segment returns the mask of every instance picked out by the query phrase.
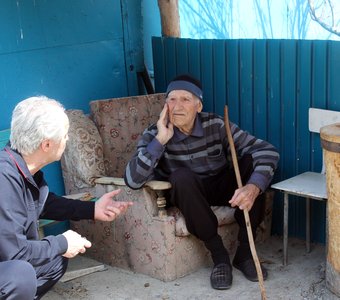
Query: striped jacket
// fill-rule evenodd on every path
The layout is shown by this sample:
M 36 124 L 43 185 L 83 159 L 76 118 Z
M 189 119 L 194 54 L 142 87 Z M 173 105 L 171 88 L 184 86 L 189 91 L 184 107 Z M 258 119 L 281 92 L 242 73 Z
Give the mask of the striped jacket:
M 157 134 L 157 127 L 155 123 L 144 131 L 141 138 L 138 143 L 136 152 L 127 165 L 124 178 L 126 183 L 130 188 L 135 189 L 141 188 L 146 182 L 153 179 L 162 180 L 167 180 L 168 176 L 175 170 L 180 167 L 185 167 L 190 169 L 203 178 L 217 174 L 224 169 L 232 167 L 232 164 L 227 136 L 224 122 L 222 117 L 212 113 L 202 112 L 197 114 L 193 131 L 189 136 L 184 134 L 174 127 L 174 135 L 165 146 L 161 145 L 155 137 Z M 271 181 L 279 159 L 279 155 L 274 146 L 265 141 L 258 139 L 246 132 L 240 129 L 237 125 L 230 123 L 233 138 L 237 154 L 239 158 L 249 153 L 253 159 L 254 170 L 247 183 L 252 183 L 259 187 L 263 193 Z

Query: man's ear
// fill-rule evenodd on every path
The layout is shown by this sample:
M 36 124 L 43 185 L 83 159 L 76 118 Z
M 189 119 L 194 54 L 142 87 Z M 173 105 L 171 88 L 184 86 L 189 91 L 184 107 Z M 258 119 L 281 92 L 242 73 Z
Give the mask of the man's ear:
M 197 101 L 199 101 L 198 105 L 197 112 L 201 112 L 203 108 L 203 103 L 199 100 Z
M 51 146 L 51 144 L 50 140 L 46 140 L 42 141 L 42 142 L 40 146 L 43 152 L 48 152 Z

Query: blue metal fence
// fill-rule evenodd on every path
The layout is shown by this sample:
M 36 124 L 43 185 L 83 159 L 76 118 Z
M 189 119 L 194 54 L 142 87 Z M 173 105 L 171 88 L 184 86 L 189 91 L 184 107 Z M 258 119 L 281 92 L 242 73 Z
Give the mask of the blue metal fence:
M 308 107 L 314 107 L 335 110 L 340 110 L 340 41 L 290 40 L 258 40 L 254 39 L 234 40 L 203 40 L 155 37 L 152 40 L 156 92 L 164 92 L 169 81 L 178 74 L 190 73 L 202 81 L 204 96 L 204 110 L 213 111 L 222 115 L 225 104 L 229 107 L 230 120 L 256 136 L 269 141 L 279 149 L 281 157 L 279 167 L 273 182 L 287 178 L 308 170 L 321 171 L 322 151 L 318 134 L 309 134 L 308 125 Z M 290 199 L 289 232 L 290 236 L 305 237 L 305 202 L 298 198 Z M 312 207 L 312 241 L 325 242 L 325 204 L 313 200 Z M 274 234 L 282 234 L 282 195 L 276 194 L 274 204 L 272 230 Z

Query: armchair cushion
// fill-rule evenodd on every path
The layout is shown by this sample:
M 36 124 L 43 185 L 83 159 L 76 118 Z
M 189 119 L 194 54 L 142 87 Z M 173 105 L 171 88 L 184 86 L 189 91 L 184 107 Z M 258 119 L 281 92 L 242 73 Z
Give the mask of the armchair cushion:
M 221 226 L 234 223 L 235 222 L 234 213 L 235 209 L 227 206 L 212 206 L 212 209 L 216 216 L 218 221 L 218 225 Z M 178 208 L 174 207 L 172 207 L 168 209 L 168 215 L 172 216 L 175 220 L 175 235 L 179 237 L 183 237 L 191 235 L 190 234 L 187 229 L 184 217 Z
M 94 180 L 98 177 L 105 176 L 104 160 L 103 153 L 103 143 L 96 127 L 92 120 L 80 110 L 68 110 L 66 112 L 69 118 L 70 126 L 68 134 L 69 138 L 64 154 L 61 159 L 61 163 L 65 187 L 66 194 L 71 194 L 76 193 L 95 185 Z

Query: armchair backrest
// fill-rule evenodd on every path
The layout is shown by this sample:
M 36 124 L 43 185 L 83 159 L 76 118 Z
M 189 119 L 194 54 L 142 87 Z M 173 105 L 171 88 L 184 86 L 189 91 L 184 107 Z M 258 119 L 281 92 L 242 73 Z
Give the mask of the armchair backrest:
M 107 176 L 123 177 L 126 165 L 136 150 L 137 143 L 144 130 L 151 124 L 157 122 L 160 113 L 165 103 L 165 94 L 150 94 L 152 95 L 133 96 L 129 97 L 90 101 L 91 117 L 95 123 L 103 142 L 103 149 L 106 171 Z

